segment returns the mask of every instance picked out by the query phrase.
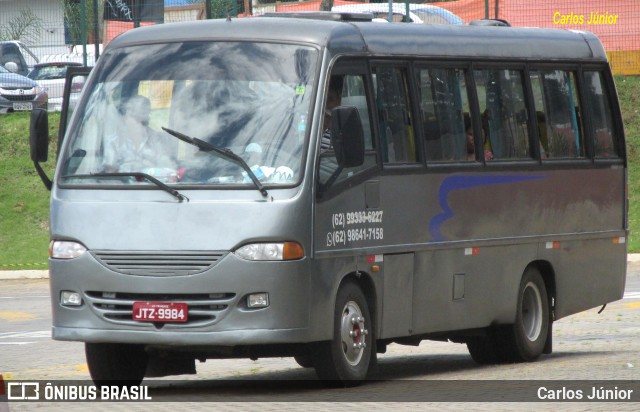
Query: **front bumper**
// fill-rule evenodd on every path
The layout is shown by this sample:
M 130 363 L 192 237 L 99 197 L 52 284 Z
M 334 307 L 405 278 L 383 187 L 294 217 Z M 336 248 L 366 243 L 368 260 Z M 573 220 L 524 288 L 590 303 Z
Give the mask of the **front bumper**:
M 310 293 L 309 269 L 307 260 L 288 262 L 251 262 L 242 260 L 230 253 L 225 255 L 212 267 L 200 273 L 183 276 L 137 276 L 117 272 L 102 264 L 89 252 L 79 258 L 70 260 L 50 259 L 50 278 L 53 319 L 53 339 L 60 340 L 95 342 L 111 342 L 168 345 L 221 345 L 225 346 L 282 343 L 301 343 L 310 341 L 309 321 Z M 190 310 L 188 323 L 158 323 L 134 321 L 131 316 L 131 308 L 134 301 L 188 302 Z M 269 307 L 250 309 L 245 302 L 249 293 L 269 293 Z M 62 291 L 78 292 L 82 297 L 82 306 L 64 306 L 61 302 Z

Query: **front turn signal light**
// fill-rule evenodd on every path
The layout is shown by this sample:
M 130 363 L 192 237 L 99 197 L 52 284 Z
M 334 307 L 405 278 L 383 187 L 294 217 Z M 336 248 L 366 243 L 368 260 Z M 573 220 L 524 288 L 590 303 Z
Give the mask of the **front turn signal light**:
M 304 251 L 302 245 L 296 242 L 284 242 L 283 253 L 283 260 L 298 260 L 304 258 Z

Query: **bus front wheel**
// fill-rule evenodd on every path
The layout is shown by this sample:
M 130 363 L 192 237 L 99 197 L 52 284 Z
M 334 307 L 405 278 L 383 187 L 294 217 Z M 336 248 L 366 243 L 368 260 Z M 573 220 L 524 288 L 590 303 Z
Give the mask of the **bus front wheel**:
M 144 378 L 148 362 L 148 356 L 142 345 L 106 343 L 85 343 L 85 350 L 86 358 L 91 378 L 97 385 L 136 386 L 140 384 Z
M 318 342 L 312 351 L 313 363 L 318 376 L 326 386 L 353 386 L 359 384 L 375 366 L 376 361 L 375 340 L 372 324 L 372 320 L 365 296 L 360 287 L 352 281 L 347 281 L 340 288 L 336 297 L 334 317 L 333 340 L 326 342 Z
M 486 336 L 470 338 L 467 342 L 467 346 L 473 359 L 480 364 L 487 364 L 509 362 L 527 362 L 535 360 L 543 353 L 548 334 L 551 332 L 550 307 L 545 283 L 539 271 L 533 267 L 528 267 L 524 274 L 519 285 L 516 318 L 514 324 L 510 325 L 493 327 L 488 330 Z

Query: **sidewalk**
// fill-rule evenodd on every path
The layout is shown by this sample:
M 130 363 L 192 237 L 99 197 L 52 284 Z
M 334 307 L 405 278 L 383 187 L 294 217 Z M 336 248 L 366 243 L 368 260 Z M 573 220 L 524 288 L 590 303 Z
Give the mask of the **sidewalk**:
M 16 270 L 8 271 L 0 270 L 0 281 L 4 280 L 27 279 L 46 279 L 49 275 L 48 270 Z M 628 254 L 628 263 L 640 263 L 640 253 L 635 254 Z

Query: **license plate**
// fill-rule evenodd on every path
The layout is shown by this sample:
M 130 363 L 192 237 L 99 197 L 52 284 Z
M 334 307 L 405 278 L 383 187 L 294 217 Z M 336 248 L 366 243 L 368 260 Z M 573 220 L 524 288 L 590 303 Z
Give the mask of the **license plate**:
M 13 103 L 13 110 L 19 111 L 23 111 L 32 110 L 33 107 L 31 102 L 27 102 L 29 103 Z
M 187 322 L 188 318 L 188 306 L 186 303 L 166 302 L 134 302 L 133 309 L 132 319 L 136 321 L 149 322 Z

